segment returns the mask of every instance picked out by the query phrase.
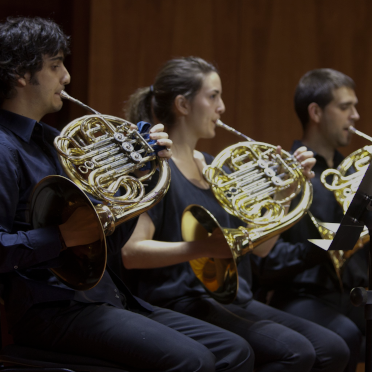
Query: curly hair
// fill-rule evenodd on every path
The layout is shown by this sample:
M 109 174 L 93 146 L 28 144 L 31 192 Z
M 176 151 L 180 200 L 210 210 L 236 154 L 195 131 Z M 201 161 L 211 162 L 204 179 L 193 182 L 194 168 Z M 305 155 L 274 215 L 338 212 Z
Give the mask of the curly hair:
M 26 72 L 30 73 L 32 79 L 35 73 L 41 70 L 43 66 L 43 55 L 55 56 L 61 51 L 66 55 L 70 53 L 69 44 L 69 37 L 65 35 L 58 25 L 51 20 L 44 19 L 37 17 L 33 18 L 19 17 L 15 18 L 9 17 L 5 22 L 0 24 L 0 105 L 6 99 L 12 98 L 16 92 L 15 88 L 18 77 L 23 77 Z
M 315 69 L 307 72 L 300 80 L 297 86 L 294 99 L 294 107 L 304 129 L 306 129 L 309 119 L 308 106 L 314 102 L 318 104 L 320 108 L 324 109 L 333 99 L 333 90 L 344 87 L 355 89 L 355 83 L 350 77 L 336 70 L 328 68 L 322 68 L 320 69 Z
M 155 118 L 167 126 L 168 130 L 174 121 L 173 105 L 175 99 L 178 95 L 182 95 L 191 101 L 202 87 L 204 77 L 211 72 L 218 72 L 215 66 L 198 57 L 184 57 L 170 60 L 166 63 L 157 75 L 153 86 L 141 88 L 131 95 L 124 109 L 125 115 L 127 119 L 133 122 L 137 122 L 143 120 L 155 124 Z

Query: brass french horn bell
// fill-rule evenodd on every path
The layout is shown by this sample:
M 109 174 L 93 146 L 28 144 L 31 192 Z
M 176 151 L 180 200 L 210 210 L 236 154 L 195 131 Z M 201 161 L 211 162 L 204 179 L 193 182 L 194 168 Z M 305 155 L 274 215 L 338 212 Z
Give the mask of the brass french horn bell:
M 112 234 L 118 225 L 145 212 L 159 202 L 168 190 L 170 179 L 170 169 L 167 161 L 156 156 L 153 149 L 137 131 L 131 129 L 131 123 L 121 118 L 101 114 L 62 91 L 61 96 L 91 111 L 94 115 L 89 115 L 76 119 L 64 127 L 60 135 L 55 138 L 54 145 L 63 168 L 70 179 L 60 176 L 49 176 L 40 181 L 35 187 L 30 200 L 30 219 L 34 229 L 65 223 L 77 208 L 84 206 L 87 213 L 96 219 L 96 228 L 100 233 L 100 239 L 86 246 L 72 247 L 61 251 L 58 265 L 50 269 L 55 276 L 66 285 L 77 290 L 86 290 L 95 286 L 103 276 L 106 265 L 107 253 L 105 236 Z M 143 183 L 159 168 L 159 179 L 156 186 L 146 194 Z M 151 171 L 138 179 L 131 174 L 141 168 L 147 163 L 151 163 Z M 102 204 L 93 205 L 87 194 Z M 125 190 L 118 195 L 119 188 Z
M 197 205 L 190 205 L 184 210 L 181 222 L 182 235 L 184 241 L 193 241 L 207 239 L 216 229 L 220 229 L 232 254 L 233 259 L 220 259 L 204 257 L 189 261 L 195 275 L 214 299 L 221 303 L 231 303 L 236 296 L 238 285 L 237 258 L 249 252 L 252 248 L 252 242 L 247 231 L 243 226 L 236 229 L 232 228 L 222 228 L 215 217 L 204 207 Z

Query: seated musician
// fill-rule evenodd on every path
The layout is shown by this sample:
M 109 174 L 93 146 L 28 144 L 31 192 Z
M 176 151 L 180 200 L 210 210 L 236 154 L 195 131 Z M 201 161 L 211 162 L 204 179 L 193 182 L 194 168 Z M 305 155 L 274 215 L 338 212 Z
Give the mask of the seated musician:
M 243 226 L 244 222 L 228 214 L 217 201 L 202 174 L 203 167 L 212 161 L 213 156 L 194 150 L 199 139 L 212 139 L 215 135 L 216 122 L 226 110 L 223 102 L 221 80 L 215 67 L 200 58 L 188 57 L 168 61 L 157 75 L 153 86 L 140 89 L 130 97 L 127 109 L 127 118 L 131 121 L 145 120 L 154 124 L 158 120 L 166 125 L 173 142 L 173 155 L 170 161 L 172 180 L 169 191 L 159 204 L 141 216 L 133 234 L 122 250 L 124 266 L 128 269 L 126 274 L 133 279 L 131 288 L 135 294 L 153 304 L 187 314 L 234 332 L 248 341 L 255 354 L 255 371 L 342 371 L 348 360 L 348 350 L 343 340 L 334 333 L 317 325 L 273 308 L 252 299 L 250 275 L 249 254 L 245 255 L 239 265 L 239 273 L 246 271 L 246 277 L 240 276 L 238 295 L 233 303 L 226 305 L 217 302 L 202 286 L 194 274 L 188 261 L 202 257 L 231 258 L 231 252 L 227 246 L 224 238 L 218 229 L 206 240 L 186 242 L 182 240 L 181 217 L 184 209 L 191 204 L 201 205 L 211 212 L 222 227 L 234 227 Z M 311 152 L 302 147 L 294 154 L 304 167 L 305 176 L 312 177 L 311 169 L 314 163 Z M 271 249 L 277 238 L 273 238 L 254 249 L 252 253 L 263 256 Z
M 117 364 L 124 369 L 140 371 L 239 371 L 244 372 L 253 370 L 253 355 L 246 341 L 234 334 L 209 324 L 166 309 L 156 308 L 134 297 L 120 280 L 107 268 L 102 279 L 94 288 L 84 291 L 73 290 L 56 279 L 48 269 L 55 266 L 63 246 L 62 241 L 67 247 L 91 243 L 98 238 L 95 226 L 89 219 L 82 220 L 79 210 L 63 225 L 33 229 L 27 221 L 28 208 L 27 203 L 34 186 L 44 177 L 53 174 L 64 175 L 52 142 L 59 132 L 40 121 L 45 114 L 59 111 L 62 107 L 61 92 L 70 81 L 70 76 L 64 65 L 64 58 L 69 52 L 69 39 L 53 21 L 37 18 L 9 18 L 0 27 L 0 211 L 0 263 L 1 281 L 4 286 L 3 295 L 10 331 L 16 343 L 36 348 L 97 358 Z M 120 249 L 130 235 L 137 222 L 133 220 L 119 226 L 108 242 L 110 250 Z M 163 125 L 153 127 L 150 135 L 159 145 L 170 147 L 172 143 L 163 131 Z M 164 150 L 157 155 L 168 158 L 172 152 Z
M 262 286 L 268 289 L 276 289 L 270 302 L 272 306 L 316 323 L 337 333 L 344 339 L 350 350 L 350 360 L 346 370 L 351 372 L 355 371 L 362 338 L 365 333 L 365 324 L 363 309 L 352 306 L 349 297 L 350 290 L 357 286 L 367 286 L 367 258 L 365 249 L 360 250 L 347 261 L 341 272 L 341 283 L 328 253 L 306 240 L 310 238 L 317 239 L 321 238 L 317 229 L 309 216 L 305 215 L 302 220 L 293 227 L 282 234 L 282 238 L 266 258 L 261 260 L 259 270 Z M 295 93 L 295 109 L 303 128 L 303 139 L 293 143 L 292 152 L 304 145 L 313 151 L 317 161 L 314 167 L 315 175 L 312 181 L 314 191 L 312 204 L 310 210 L 314 217 L 321 221 L 339 223 L 343 216 L 343 209 L 337 202 L 333 193 L 325 188 L 319 179 L 323 171 L 329 168 L 336 168 L 344 158 L 337 150 L 349 144 L 352 136 L 347 127 L 354 126 L 359 117 L 356 107 L 358 101 L 354 90 L 355 84 L 351 78 L 338 71 L 323 68 L 307 72 L 300 80 Z

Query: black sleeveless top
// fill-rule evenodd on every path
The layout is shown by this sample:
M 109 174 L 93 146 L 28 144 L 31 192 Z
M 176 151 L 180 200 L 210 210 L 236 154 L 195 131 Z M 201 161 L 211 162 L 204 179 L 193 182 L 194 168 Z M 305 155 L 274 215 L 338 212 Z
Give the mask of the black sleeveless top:
M 172 242 L 182 241 L 181 224 L 181 219 L 184 209 L 191 204 L 201 205 L 213 214 L 222 227 L 236 227 L 244 225 L 242 221 L 226 212 L 220 205 L 210 189 L 201 189 L 193 184 L 182 174 L 173 161 L 169 160 L 171 171 L 171 184 L 166 196 L 154 207 L 147 212 L 155 226 L 155 233 L 152 240 Z M 152 269 L 130 270 L 129 275 L 133 278 L 131 289 L 137 296 L 155 305 L 164 307 L 183 298 L 199 296 L 208 296 L 206 292 L 194 274 L 189 263 L 186 262 L 161 268 Z M 239 275 L 239 290 L 235 303 L 245 303 L 253 297 L 250 289 L 251 273 L 249 254 L 243 257 L 238 265 Z M 212 162 L 213 158 L 210 154 L 203 154 L 208 165 Z M 244 270 L 244 278 L 240 274 Z

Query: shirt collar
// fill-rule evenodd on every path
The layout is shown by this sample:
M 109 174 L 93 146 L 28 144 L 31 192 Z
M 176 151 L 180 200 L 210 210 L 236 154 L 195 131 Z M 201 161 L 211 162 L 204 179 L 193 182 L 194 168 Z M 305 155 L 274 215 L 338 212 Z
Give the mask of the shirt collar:
M 336 150 L 335 151 L 333 159 L 333 168 L 337 168 L 338 166 L 344 158 L 344 157 L 341 153 Z M 295 140 L 292 146 L 291 151 L 292 152 L 296 151 L 299 147 L 304 146 L 304 144 L 299 140 Z M 310 148 L 308 146 L 308 150 L 312 151 L 314 153 L 314 157 L 316 158 L 320 158 L 324 160 L 324 162 L 326 162 L 324 158 L 325 157 L 323 157 Z
M 12 132 L 24 141 L 28 143 L 30 142 L 31 136 L 36 125 L 43 127 L 42 124 L 33 119 L 28 118 L 6 110 L 0 108 L 0 125 L 6 128 Z

